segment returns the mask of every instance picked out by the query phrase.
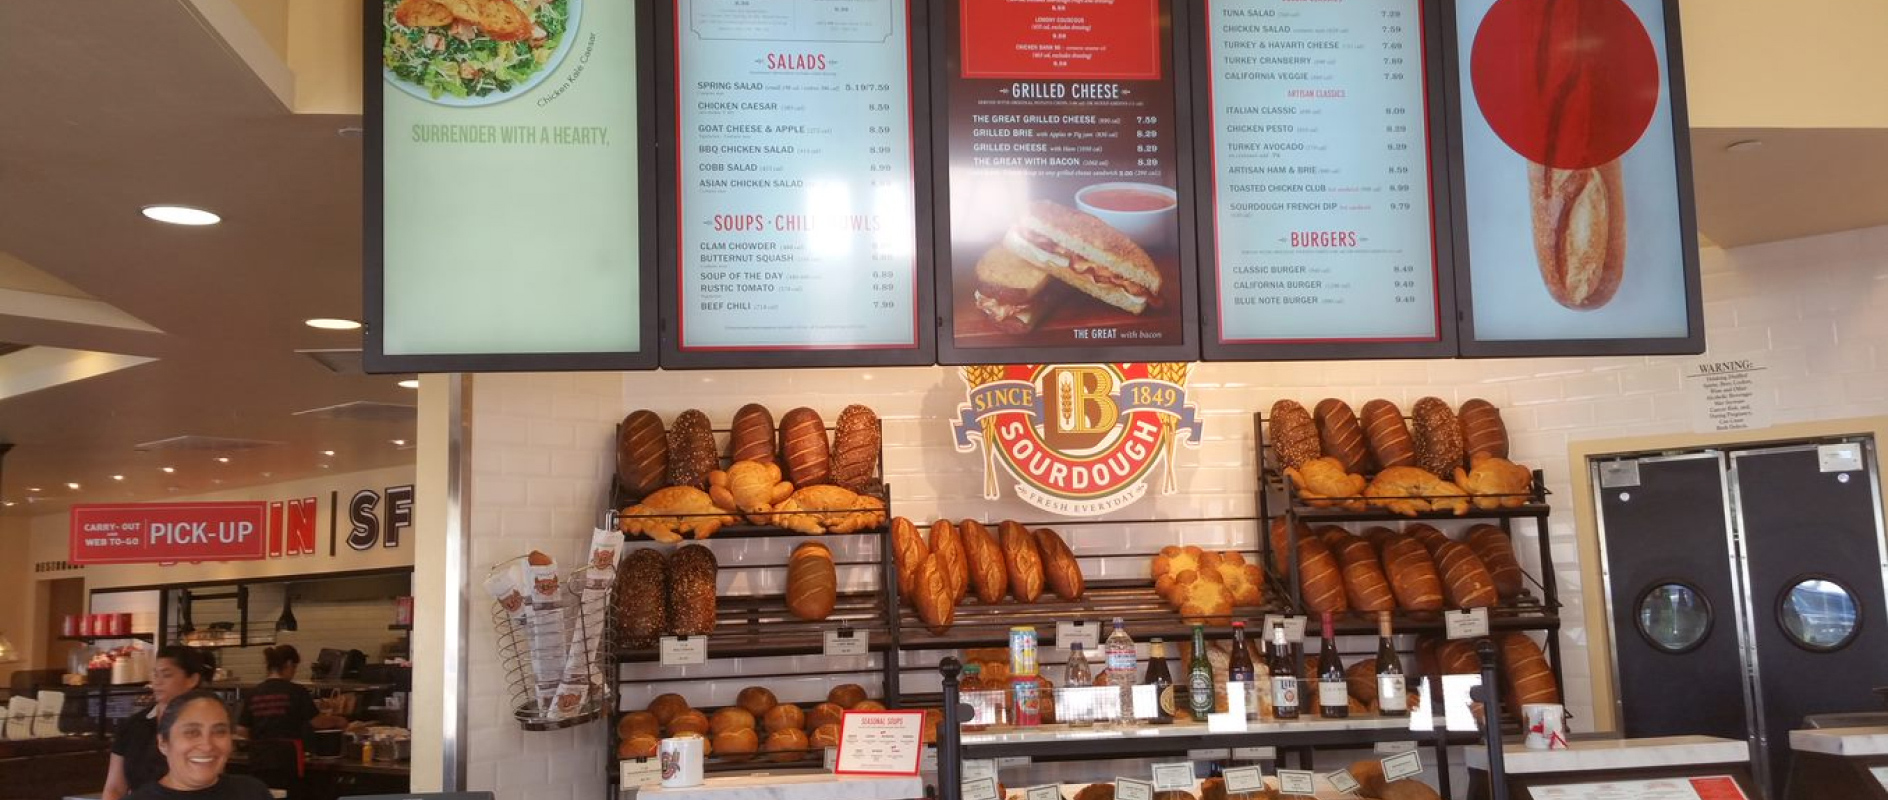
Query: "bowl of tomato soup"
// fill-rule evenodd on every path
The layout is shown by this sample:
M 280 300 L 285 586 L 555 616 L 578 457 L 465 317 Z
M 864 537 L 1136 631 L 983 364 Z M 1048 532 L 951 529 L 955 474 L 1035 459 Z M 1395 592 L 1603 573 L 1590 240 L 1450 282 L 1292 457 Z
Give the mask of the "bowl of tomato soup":
M 1075 194 L 1076 204 L 1081 211 L 1093 215 L 1119 230 L 1144 247 L 1166 245 L 1174 239 L 1177 222 L 1177 190 L 1154 184 L 1135 182 L 1107 182 L 1084 187 Z

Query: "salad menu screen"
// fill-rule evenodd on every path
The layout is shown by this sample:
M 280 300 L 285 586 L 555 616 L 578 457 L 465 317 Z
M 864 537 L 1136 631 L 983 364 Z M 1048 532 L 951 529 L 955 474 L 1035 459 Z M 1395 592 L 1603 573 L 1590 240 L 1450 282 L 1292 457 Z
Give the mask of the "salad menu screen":
M 1182 214 L 1192 207 L 1182 190 L 1169 3 L 1164 0 L 1089 0 L 1085 2 L 1036 2 L 1032 0 L 964 0 L 943 10 L 956 37 L 945 44 L 957 67 L 946 79 L 947 109 L 949 274 L 939 281 L 940 309 L 946 309 L 950 334 L 940 336 L 940 350 L 955 359 L 991 358 L 988 352 L 1021 348 L 1189 348 L 1189 278 L 1181 270 Z
M 675 0 L 677 192 L 677 346 L 680 351 L 915 348 L 920 344 L 908 9 L 905 0 L 782 3 L 747 0 Z
M 1217 329 L 1219 343 L 1435 341 L 1440 335 L 1426 99 L 1423 14 L 1420 0 L 1208 0 L 1206 23 L 1211 96 Z

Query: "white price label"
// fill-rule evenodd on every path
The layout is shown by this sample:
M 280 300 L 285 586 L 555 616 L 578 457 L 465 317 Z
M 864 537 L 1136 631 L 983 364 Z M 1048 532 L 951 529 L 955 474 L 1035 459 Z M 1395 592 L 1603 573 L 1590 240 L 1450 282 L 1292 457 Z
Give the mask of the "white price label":
M 1276 760 L 1276 748 L 1271 746 L 1258 746 L 1256 747 L 1246 747 L 1234 748 L 1233 755 L 1234 760 L 1251 761 Z
M 1062 800 L 1059 785 L 1053 784 L 1028 787 L 1025 791 L 1025 800 Z
M 1423 773 L 1423 766 L 1419 752 L 1412 751 L 1383 759 L 1381 762 L 1386 782 L 1418 776 Z
M 1475 608 L 1459 611 L 1449 611 L 1444 614 L 1448 640 L 1483 637 L 1489 635 L 1490 629 L 1487 608 Z
M 1118 777 L 1115 781 L 1115 800 L 1153 800 L 1155 789 L 1154 785 L 1150 782 Z
M 1031 757 L 1025 756 L 1011 756 L 1009 757 L 1000 757 L 995 760 L 996 765 L 999 769 L 1030 765 L 1032 761 Z
M 1242 712 L 1208 713 L 1208 730 L 1212 733 L 1244 733 L 1250 731 L 1245 714 Z
M 1279 770 L 1280 792 L 1284 794 L 1314 795 L 1316 791 L 1315 772 L 1308 770 Z
M 692 636 L 682 637 L 664 636 L 660 641 L 659 662 L 661 666 L 675 666 L 698 665 L 706 662 L 708 649 L 706 636 Z
M 619 786 L 626 788 L 653 785 L 661 781 L 661 772 L 659 759 L 651 757 L 636 759 L 623 759 L 619 761 Z
M 1263 642 L 1272 642 L 1272 630 L 1275 622 L 1283 624 L 1286 637 L 1289 642 L 1301 642 L 1305 639 L 1308 617 L 1267 614 L 1263 620 Z
M 966 784 L 986 778 L 996 778 L 998 769 L 995 761 L 988 759 L 969 759 L 962 762 L 961 780 Z
M 1157 791 L 1187 791 L 1193 789 L 1194 777 L 1194 765 L 1190 762 L 1173 762 L 1169 763 L 1160 763 L 1153 765 L 1153 782 Z
M 868 654 L 869 644 L 869 635 L 854 631 L 849 628 L 825 631 L 823 654 L 827 656 L 861 656 Z
M 963 800 L 1004 800 L 998 790 L 998 781 L 993 777 L 962 781 L 961 796 Z
M 1226 769 L 1223 773 L 1224 786 L 1228 793 L 1260 793 L 1266 790 L 1263 774 L 1260 768 L 1255 766 Z
M 1348 771 L 1340 770 L 1325 774 L 1326 779 L 1338 792 L 1349 793 L 1355 793 L 1362 787 Z
M 1187 751 L 1188 759 L 1194 761 L 1223 761 L 1231 758 L 1231 749 L 1219 748 L 1221 749 L 1191 749 Z
M 1137 684 L 1132 687 L 1131 695 L 1132 709 L 1132 718 L 1139 720 L 1155 719 L 1159 713 L 1159 702 L 1157 688 L 1151 684 Z
M 935 773 L 938 769 L 938 751 L 935 746 L 925 747 L 920 759 L 920 771 Z
M 1374 751 L 1379 754 L 1391 755 L 1414 751 L 1417 747 L 1417 743 L 1412 741 L 1387 741 L 1374 744 Z
M 1092 654 L 1099 641 L 1099 624 L 1092 621 L 1057 621 L 1055 646 L 1064 650 L 1072 650 L 1078 642 L 1083 649 L 1091 654 L 1090 661 L 1094 661 Z
M 833 747 L 823 748 L 823 769 L 828 772 L 832 772 L 836 764 L 837 753 L 837 749 Z

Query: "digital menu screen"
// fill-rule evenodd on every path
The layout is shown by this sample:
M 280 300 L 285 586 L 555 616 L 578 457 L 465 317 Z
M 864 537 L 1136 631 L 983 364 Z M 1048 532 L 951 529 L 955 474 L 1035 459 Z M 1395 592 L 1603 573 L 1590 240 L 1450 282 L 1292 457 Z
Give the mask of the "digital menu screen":
M 1689 200 L 1689 163 L 1678 142 L 1687 135 L 1666 14 L 1673 4 L 1655 0 L 1587 0 L 1577 3 L 1545 3 L 1532 0 L 1457 0 L 1456 24 L 1467 251 L 1468 326 L 1462 351 L 1470 356 L 1576 352 L 1700 352 L 1695 226 Z
M 1421 0 L 1209 0 L 1205 3 L 1213 202 L 1212 285 L 1216 341 L 1220 344 L 1307 342 L 1436 342 L 1441 338 L 1423 11 Z
M 906 0 L 812 0 L 791 3 L 744 0 L 674 0 L 673 11 L 675 173 L 675 347 L 685 365 L 690 353 L 920 348 L 921 315 L 908 13 Z
M 528 5 L 369 0 L 363 9 L 367 35 L 365 90 L 371 130 L 367 146 L 366 367 L 374 372 L 648 367 L 655 361 L 652 287 L 641 229 L 643 165 L 639 108 L 637 16 L 633 4 L 550 0 Z
M 1177 85 L 1168 0 L 1089 0 L 1085 2 L 1036 2 L 1032 0 L 964 0 L 939 10 L 951 69 L 939 81 L 946 98 L 939 126 L 948 160 L 947 183 L 938 202 L 947 204 L 938 290 L 947 332 L 939 334 L 940 361 L 1047 358 L 1058 350 L 1109 348 L 1124 357 L 1133 352 L 1193 356 L 1192 277 L 1181 270 L 1190 224 L 1190 181 L 1182 157 L 1184 92 Z

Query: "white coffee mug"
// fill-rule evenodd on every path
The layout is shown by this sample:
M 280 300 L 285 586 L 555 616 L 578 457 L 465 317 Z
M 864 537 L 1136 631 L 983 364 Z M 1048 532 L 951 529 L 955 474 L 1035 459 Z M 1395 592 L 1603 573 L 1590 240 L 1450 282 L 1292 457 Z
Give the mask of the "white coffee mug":
M 1524 746 L 1530 749 L 1543 750 L 1568 749 L 1565 706 L 1558 704 L 1523 704 L 1522 717 L 1526 732 Z
M 704 750 L 705 740 L 699 736 L 680 736 L 659 740 L 657 752 L 661 774 L 661 786 L 669 788 L 683 788 L 701 785 L 704 780 Z

